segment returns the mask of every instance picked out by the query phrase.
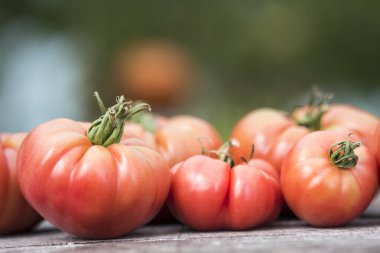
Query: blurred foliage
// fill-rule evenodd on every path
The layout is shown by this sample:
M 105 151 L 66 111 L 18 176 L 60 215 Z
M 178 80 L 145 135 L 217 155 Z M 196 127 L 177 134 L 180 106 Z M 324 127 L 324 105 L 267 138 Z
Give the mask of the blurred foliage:
M 378 90 L 380 73 L 377 69 L 380 65 L 380 1 L 324 1 L 312 0 L 266 1 L 262 0 L 248 1 L 150 1 L 146 0 L 134 1 L 93 1 L 89 0 L 73 1 L 54 0 L 48 1 L 40 0 L 6 1 L 0 2 L 0 25 L 3 26 L 16 19 L 27 17 L 46 29 L 53 32 L 59 31 L 88 38 L 88 43 L 95 47 L 97 52 L 97 61 L 89 79 L 105 96 L 108 101 L 117 94 L 117 89 L 112 86 L 111 69 L 115 56 L 125 44 L 143 38 L 159 38 L 175 41 L 191 52 L 198 64 L 199 76 L 197 81 L 200 88 L 188 101 L 187 105 L 172 111 L 191 112 L 212 120 L 226 136 L 234 121 L 246 112 L 255 107 L 268 106 L 290 109 L 290 105 L 304 102 L 302 98 L 312 85 L 316 83 L 328 90 L 335 92 L 337 100 L 345 102 L 353 100 L 344 91 L 350 90 L 357 96 L 365 97 Z M 110 82 L 110 86 L 102 85 Z

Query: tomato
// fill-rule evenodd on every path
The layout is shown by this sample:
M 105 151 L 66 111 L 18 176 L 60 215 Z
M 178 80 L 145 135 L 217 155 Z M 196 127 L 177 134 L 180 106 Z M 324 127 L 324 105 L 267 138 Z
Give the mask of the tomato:
M 171 189 L 168 200 L 169 206 L 176 218 L 193 229 L 196 230 L 216 230 L 229 229 L 238 230 L 249 229 L 272 221 L 278 216 L 281 206 L 282 199 L 281 195 L 279 178 L 278 174 L 272 166 L 263 160 L 257 159 L 250 160 L 248 163 L 243 163 L 232 167 L 228 162 L 216 159 L 203 155 L 197 155 L 191 157 L 184 161 L 179 163 L 172 168 L 173 180 Z
M 255 147 L 254 157 L 266 160 L 274 166 L 279 173 L 280 171 L 284 157 L 290 149 L 297 141 L 310 132 L 306 127 L 298 126 L 291 118 L 287 117 L 286 113 L 267 108 L 263 108 L 251 112 L 245 116 L 240 120 L 232 131 L 231 138 L 236 139 L 241 145 L 233 149 L 234 159 L 239 162 L 241 156 L 247 156 L 249 153 L 253 143 Z
M 155 149 L 163 155 L 170 167 L 194 155 L 201 154 L 203 150 L 214 150 L 221 146 L 222 142 L 220 135 L 212 125 L 206 121 L 197 117 L 186 115 L 180 115 L 168 118 L 147 113 L 145 113 L 134 122 L 127 122 L 125 128 L 123 139 L 141 139 L 149 146 Z
M 222 142 L 221 138 L 215 128 L 207 122 L 194 116 L 180 115 L 170 118 L 166 118 L 162 116 L 150 113 L 142 113 L 137 116 L 132 118 L 132 122 L 126 122 L 125 129 L 122 139 L 122 143 L 137 143 L 142 142 L 161 153 L 171 167 L 177 163 L 195 155 L 201 154 L 203 150 L 213 150 L 218 148 Z M 176 221 L 166 205 L 159 213 L 152 223 L 158 224 L 165 223 L 171 223 Z
M 158 150 L 164 157 L 171 167 L 177 163 L 197 154 L 201 154 L 202 150 L 211 150 L 216 149 L 221 146 L 222 142 L 221 138 L 215 128 L 207 122 L 199 118 L 185 115 L 179 115 L 169 119 L 167 123 L 163 127 L 159 128 L 155 134 L 156 141 Z
M 372 135 L 374 130 L 376 126 L 379 122 L 379 119 L 374 115 L 370 113 L 355 107 L 351 105 L 340 104 L 336 104 L 328 107 L 327 111 L 323 113 L 321 118 L 320 125 L 319 129 L 324 130 L 338 130 L 355 133 L 355 134 L 363 143 L 365 145 L 369 146 L 372 139 Z
M 25 133 L 20 133 L 16 134 L 6 134 L 0 135 L 0 235 L 8 234 L 27 231 L 36 225 L 41 219 L 41 218 L 26 201 L 20 192 L 16 170 L 16 159 L 19 147 L 25 137 Z
M 303 107 L 296 110 L 290 115 L 284 112 L 266 108 L 255 110 L 243 117 L 236 125 L 230 137 L 240 142 L 240 146 L 234 149 L 234 158 L 238 160 L 240 156 L 247 156 L 250 151 L 251 145 L 255 144 L 255 152 L 254 157 L 263 159 L 269 161 L 279 172 L 286 155 L 295 143 L 312 131 L 317 130 L 343 130 L 354 133 L 362 140 L 365 145 L 368 145 L 372 138 L 372 134 L 373 130 L 379 121 L 376 116 L 364 111 L 349 105 L 332 105 L 326 109 L 326 105 L 315 105 Z
M 281 172 L 281 184 L 284 197 L 288 205 L 295 214 L 301 219 L 312 225 L 322 227 L 333 227 L 343 225 L 358 217 L 366 208 L 370 203 L 376 193 L 378 185 L 378 172 L 375 158 L 370 150 L 358 142 L 352 142 L 347 139 L 346 133 L 330 131 L 317 131 L 306 136 L 299 141 L 291 150 L 286 157 Z
M 140 145 L 145 144 L 146 146 L 156 150 L 157 148 L 156 146 L 154 134 L 150 132 L 145 130 L 143 126 L 139 124 L 131 122 L 127 122 L 125 125 L 125 129 L 122 138 L 121 142 L 125 144 L 132 143 L 130 142 L 136 143 L 140 143 Z
M 172 105 L 177 103 L 183 99 L 185 94 L 191 83 L 191 78 L 193 74 L 192 64 L 186 52 L 181 48 L 176 45 L 162 41 L 145 41 L 126 49 L 121 52 L 115 66 L 115 74 L 116 82 L 122 90 L 127 91 L 129 95 L 135 98 L 144 100 L 154 105 Z
M 127 145 L 119 143 L 124 130 L 124 121 L 132 114 L 144 108 L 144 105 L 132 107 L 124 101 L 124 97 L 120 97 L 117 104 L 107 110 L 101 110 L 105 113 L 87 129 L 84 124 L 67 119 L 58 119 L 42 124 L 31 131 L 26 138 L 20 149 L 17 163 L 19 180 L 22 192 L 31 205 L 45 218 L 60 229 L 69 233 L 86 238 L 112 238 L 123 235 L 143 225 L 153 219 L 165 202 L 169 191 L 171 178 L 168 165 L 159 153 L 145 146 Z

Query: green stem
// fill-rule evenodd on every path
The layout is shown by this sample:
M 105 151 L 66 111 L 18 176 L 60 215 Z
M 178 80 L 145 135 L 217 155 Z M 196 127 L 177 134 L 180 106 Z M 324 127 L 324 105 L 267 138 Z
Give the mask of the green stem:
M 233 158 L 232 157 L 230 150 L 232 146 L 238 146 L 239 144 L 236 140 L 232 139 L 226 142 L 215 152 L 218 158 L 223 161 L 230 165 L 231 169 L 235 164 L 235 162 Z
M 350 133 L 345 141 L 338 142 L 332 145 L 331 146 L 329 150 L 329 155 L 332 162 L 336 167 L 346 169 L 354 168 L 357 164 L 358 160 L 358 156 L 355 154 L 354 149 L 358 148 L 361 144 L 360 142 L 351 142 L 349 139 Z
M 124 129 L 124 123 L 131 117 L 135 114 L 145 110 L 150 110 L 150 106 L 146 103 L 142 103 L 134 105 L 129 101 L 125 101 L 124 96 L 117 97 L 115 105 L 107 109 L 106 108 L 98 93 L 95 91 L 95 95 L 98 104 L 103 115 L 93 122 L 89 128 L 87 132 L 87 136 L 91 141 L 93 145 L 100 145 L 106 147 L 110 145 L 115 143 L 119 143 L 122 137 Z
M 252 144 L 251 147 L 251 151 L 248 157 L 248 160 L 246 157 L 242 156 L 240 156 L 241 160 L 245 163 L 248 164 L 249 162 L 250 160 L 251 162 L 254 152 L 254 144 Z
M 154 114 L 149 112 L 144 112 L 137 115 L 132 116 L 130 121 L 138 124 L 142 126 L 145 130 L 149 132 L 154 133 L 157 129 L 156 119 Z
M 291 114 L 296 121 L 298 125 L 306 127 L 313 131 L 321 130 L 321 119 L 324 113 L 327 111 L 329 102 L 332 98 L 332 93 L 326 93 L 322 92 L 315 87 L 313 87 L 311 94 L 310 101 L 306 107 L 306 111 L 305 115 L 301 118 L 294 117 L 294 113 L 293 112 L 297 110 L 300 106 L 295 107 L 292 111 Z

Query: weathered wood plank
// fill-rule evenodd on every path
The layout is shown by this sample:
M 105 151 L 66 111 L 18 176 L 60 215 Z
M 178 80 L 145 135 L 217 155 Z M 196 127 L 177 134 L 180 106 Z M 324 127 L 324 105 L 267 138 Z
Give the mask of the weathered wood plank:
M 310 227 L 297 220 L 280 220 L 269 226 L 249 231 L 202 232 L 202 233 L 192 231 L 181 225 L 155 226 L 148 226 L 141 228 L 134 233 L 119 239 L 109 240 L 82 240 L 57 230 L 46 224 L 37 230 L 31 233 L 0 238 L 0 252 L 89 252 L 93 253 L 100 252 L 206 252 L 214 251 L 221 252 L 264 252 L 268 253 L 275 252 L 340 252 L 344 251 L 357 252 L 380 252 L 380 218 L 362 218 L 355 221 L 346 227 L 329 229 L 322 229 Z

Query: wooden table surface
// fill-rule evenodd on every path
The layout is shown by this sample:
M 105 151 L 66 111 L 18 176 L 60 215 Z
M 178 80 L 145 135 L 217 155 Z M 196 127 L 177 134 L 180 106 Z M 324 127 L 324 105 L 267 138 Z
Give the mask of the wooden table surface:
M 35 231 L 26 234 L 10 236 L 0 238 L 0 252 L 89 252 L 93 253 L 99 252 L 213 252 L 290 252 L 294 253 L 299 252 L 380 252 L 380 218 L 359 218 L 346 227 L 327 229 L 313 228 L 296 219 L 280 220 L 269 226 L 249 231 L 195 232 L 179 224 L 156 226 L 146 226 L 129 235 L 122 238 L 110 240 L 82 240 L 55 229 L 45 223 Z
M 278 252 L 284 253 L 311 252 L 380 252 L 380 200 L 379 197 L 368 211 L 367 215 L 356 220 L 344 227 L 326 229 L 310 227 L 298 219 L 280 219 L 268 226 L 247 231 L 199 232 L 192 231 L 180 224 L 147 226 L 141 228 L 133 233 L 117 239 L 109 240 L 85 240 L 77 238 L 54 228 L 49 224 L 44 222 L 34 231 L 25 234 L 0 237 L 0 252 L 79 252 L 83 253 L 110 252 L 263 252 L 267 253 Z

